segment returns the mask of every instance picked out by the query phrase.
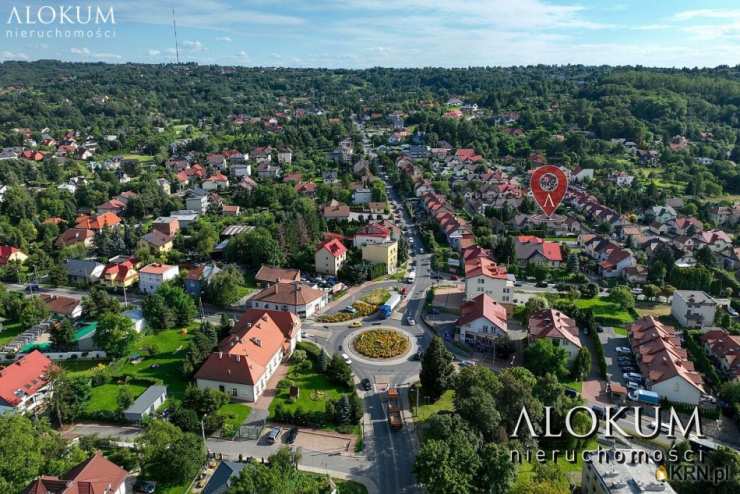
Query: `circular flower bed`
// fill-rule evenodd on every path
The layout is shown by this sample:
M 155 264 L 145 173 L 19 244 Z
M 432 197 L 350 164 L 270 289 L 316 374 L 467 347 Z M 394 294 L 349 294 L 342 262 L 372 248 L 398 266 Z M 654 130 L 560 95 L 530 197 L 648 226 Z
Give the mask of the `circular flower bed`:
M 356 351 L 365 356 L 372 358 L 392 358 L 403 354 L 408 351 L 410 344 L 409 338 L 397 331 L 389 329 L 373 329 L 360 333 L 353 341 L 353 346 Z

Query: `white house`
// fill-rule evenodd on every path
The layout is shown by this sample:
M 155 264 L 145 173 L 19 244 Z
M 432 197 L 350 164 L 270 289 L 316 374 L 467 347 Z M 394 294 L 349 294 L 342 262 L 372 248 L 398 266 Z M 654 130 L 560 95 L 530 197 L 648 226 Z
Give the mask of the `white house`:
M 460 340 L 477 347 L 489 348 L 493 346 L 496 338 L 507 334 L 507 313 L 504 307 L 485 294 L 481 294 L 461 306 L 461 315 L 457 322 L 460 332 Z
M 37 350 L 35 350 L 20 359 L 0 370 L 0 414 L 11 412 L 24 413 L 33 412 L 43 406 L 51 391 L 48 373 L 53 361 Z
M 311 317 L 322 309 L 328 302 L 328 294 L 322 290 L 315 289 L 300 282 L 277 282 L 267 287 L 250 298 L 248 303 L 251 308 L 290 312 L 304 318 Z
M 672 327 L 664 325 L 652 316 L 647 316 L 633 323 L 630 329 L 630 343 L 643 376 L 646 380 L 646 386 L 653 391 L 671 401 L 680 403 L 697 404 L 705 393 L 703 380 L 701 374 L 695 370 L 693 363 L 689 359 L 686 350 L 682 348 L 680 338 Z
M 528 338 L 530 342 L 540 338 L 548 338 L 556 345 L 566 350 L 570 362 L 573 361 L 582 347 L 579 335 L 579 331 L 575 321 L 571 318 L 558 310 L 552 309 L 545 309 L 532 314 L 528 323 Z
M 363 187 L 359 187 L 353 191 L 352 196 L 352 200 L 353 204 L 367 204 L 372 201 L 372 192 L 370 189 Z
M 671 313 L 681 326 L 688 327 L 697 327 L 701 328 L 713 325 L 718 304 L 717 301 L 703 291 L 678 290 L 674 293 L 672 298 Z
M 148 294 L 154 293 L 163 283 L 175 279 L 179 274 L 179 266 L 167 265 L 158 263 L 154 263 L 146 266 L 139 271 L 139 288 L 141 292 Z
M 504 266 L 500 266 L 488 258 L 479 258 L 470 263 L 466 262 L 465 295 L 466 300 L 471 300 L 482 294 L 486 294 L 498 303 L 512 303 L 513 281 L 509 276 Z
M 254 402 L 262 395 L 270 379 L 284 359 L 289 356 L 300 336 L 300 321 L 292 314 L 284 312 L 250 310 L 246 312 L 235 326 L 231 334 L 219 343 L 218 351 L 211 354 L 195 375 L 197 386 L 202 389 L 216 389 L 228 394 L 235 400 Z

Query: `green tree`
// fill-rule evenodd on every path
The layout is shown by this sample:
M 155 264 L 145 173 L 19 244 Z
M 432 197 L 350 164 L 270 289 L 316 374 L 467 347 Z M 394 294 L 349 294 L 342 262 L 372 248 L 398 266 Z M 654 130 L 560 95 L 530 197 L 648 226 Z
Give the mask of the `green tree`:
M 53 347 L 62 351 L 68 350 L 74 347 L 74 338 L 75 330 L 73 325 L 69 319 L 64 318 L 60 323 L 54 326 L 50 332 L 50 339 Z
M 109 358 L 115 359 L 125 355 L 136 336 L 132 321 L 128 318 L 119 314 L 110 313 L 106 313 L 99 319 L 93 339 L 95 343 L 98 347 L 106 352 Z
M 545 298 L 538 296 L 534 296 L 529 298 L 525 304 L 524 317 L 525 322 L 535 313 L 541 310 L 549 308 L 549 303 Z
M 466 494 L 475 491 L 476 476 L 480 466 L 480 459 L 475 448 L 468 441 L 464 441 L 460 435 L 453 435 L 445 441 L 433 439 L 424 442 L 416 458 L 414 465 L 414 472 L 418 480 L 430 494 Z
M 480 450 L 479 455 L 481 466 L 476 483 L 479 486 L 480 492 L 490 494 L 507 494 L 516 479 L 517 473 L 516 466 L 511 462 L 509 450 L 505 446 L 492 443 L 484 445 Z
M 54 369 L 50 374 L 50 378 L 54 392 L 50 395 L 48 404 L 51 420 L 58 426 L 71 423 L 81 416 L 84 410 L 91 393 L 91 387 L 90 380 L 85 378 L 72 378 L 60 369 Z
M 239 269 L 234 266 L 228 266 L 212 277 L 205 290 L 206 300 L 215 305 L 222 307 L 228 307 L 239 299 L 242 293 L 242 289 L 244 286 L 244 279 Z
M 285 262 L 284 252 L 273 237 L 269 230 L 262 227 L 258 227 L 253 230 L 238 235 L 231 239 L 227 247 L 225 255 L 229 261 L 236 262 L 255 269 L 264 264 L 280 266 Z
M 566 350 L 554 344 L 552 340 L 548 338 L 540 338 L 529 344 L 524 352 L 524 365 L 528 369 L 536 376 L 544 376 L 547 372 L 552 372 L 560 378 L 566 377 L 568 372 L 567 364 L 568 362 L 568 356 Z
M 435 400 L 439 398 L 445 390 L 449 388 L 452 384 L 452 379 L 454 375 L 454 368 L 452 364 L 453 356 L 445 347 L 441 337 L 434 336 L 429 346 L 423 355 L 420 376 L 420 381 L 424 394 Z
M 618 286 L 610 290 L 609 300 L 618 305 L 624 310 L 628 310 L 634 308 L 635 304 L 635 300 L 634 296 L 628 287 L 624 286 Z
M 576 253 L 570 253 L 567 258 L 567 268 L 570 273 L 578 273 L 580 270 L 580 265 L 578 257 Z
M 204 444 L 197 435 L 190 433 L 185 433 L 171 423 L 159 420 L 152 420 L 144 431 L 136 440 L 136 445 L 140 452 L 142 471 L 145 478 L 161 482 L 166 485 L 181 484 L 192 480 L 201 467 L 206 457 Z M 168 468 L 161 468 L 164 464 Z
M 353 386 L 352 372 L 350 367 L 339 354 L 334 354 L 331 359 L 327 367 L 326 373 L 335 383 L 345 387 L 350 388 Z
M 117 400 L 117 404 L 119 412 L 122 412 L 128 408 L 134 401 L 135 397 L 130 387 L 125 385 L 119 387 L 118 391 Z
M 105 313 L 120 313 L 122 310 L 122 305 L 118 300 L 106 292 L 104 288 L 93 286 L 89 290 L 87 295 L 82 298 L 83 315 L 86 319 L 95 320 L 102 316 Z
M 571 377 L 576 380 L 582 380 L 589 376 L 592 362 L 590 351 L 586 347 L 582 347 L 579 351 L 571 367 Z

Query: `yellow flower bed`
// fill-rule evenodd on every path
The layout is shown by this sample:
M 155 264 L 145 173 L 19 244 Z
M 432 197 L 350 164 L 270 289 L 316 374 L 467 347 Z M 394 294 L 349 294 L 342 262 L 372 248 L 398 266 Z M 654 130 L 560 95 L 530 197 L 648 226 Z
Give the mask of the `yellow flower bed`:
M 397 331 L 386 329 L 374 329 L 363 332 L 356 337 L 353 342 L 354 349 L 362 355 L 373 358 L 392 358 L 403 354 L 408 351 L 410 344 L 409 338 Z

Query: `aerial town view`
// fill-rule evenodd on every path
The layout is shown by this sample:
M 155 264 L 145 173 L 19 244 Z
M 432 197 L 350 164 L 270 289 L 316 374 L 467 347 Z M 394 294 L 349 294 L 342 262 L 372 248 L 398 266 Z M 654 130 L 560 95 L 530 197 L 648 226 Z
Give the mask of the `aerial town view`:
M 0 5 L 3 33 L 0 49 L 0 494 L 738 494 L 740 490 L 740 6 L 736 0 L 396 0 L 119 0 L 72 3 L 5 0 Z

